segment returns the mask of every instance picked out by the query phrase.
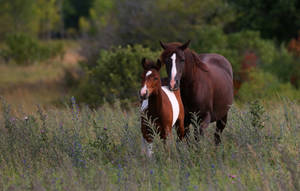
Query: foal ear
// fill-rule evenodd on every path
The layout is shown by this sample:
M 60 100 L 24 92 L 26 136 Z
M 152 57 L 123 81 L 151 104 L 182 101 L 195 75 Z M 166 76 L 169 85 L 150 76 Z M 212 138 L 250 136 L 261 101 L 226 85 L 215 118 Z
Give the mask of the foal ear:
M 159 41 L 162 48 L 164 49 L 168 48 L 166 47 L 168 46 L 161 41 Z
M 156 67 L 158 71 L 160 70 L 162 65 L 160 59 L 157 59 Z
M 142 66 L 145 70 L 147 67 L 146 58 L 145 57 L 143 58 L 141 64 L 142 62 Z
M 188 40 L 188 41 L 179 47 L 179 50 L 180 48 L 183 52 L 189 45 L 191 40 Z

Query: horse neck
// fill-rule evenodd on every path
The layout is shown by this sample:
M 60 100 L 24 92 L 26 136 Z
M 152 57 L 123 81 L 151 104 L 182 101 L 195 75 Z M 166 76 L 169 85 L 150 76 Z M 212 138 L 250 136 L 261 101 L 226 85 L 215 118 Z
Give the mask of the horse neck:
M 150 107 L 156 111 L 156 112 L 161 110 L 162 106 L 162 94 L 161 83 L 160 85 L 157 89 L 154 94 L 152 94 L 149 98 L 149 107 Z
M 185 51 L 186 59 L 184 69 L 184 71 L 182 77 L 184 82 L 190 84 L 193 82 L 194 77 L 196 70 L 196 63 L 194 62 L 193 53 L 191 50 L 187 50 Z
M 197 53 L 194 52 L 188 49 L 188 50 L 185 51 L 186 59 L 184 70 L 184 72 L 182 76 L 182 82 L 184 82 L 185 86 L 191 87 L 196 84 L 193 82 L 195 82 L 196 76 L 194 75 L 197 75 L 198 80 L 200 76 L 201 80 L 205 81 L 205 77 L 207 72 L 199 68 L 197 61 L 195 57 L 197 57 Z

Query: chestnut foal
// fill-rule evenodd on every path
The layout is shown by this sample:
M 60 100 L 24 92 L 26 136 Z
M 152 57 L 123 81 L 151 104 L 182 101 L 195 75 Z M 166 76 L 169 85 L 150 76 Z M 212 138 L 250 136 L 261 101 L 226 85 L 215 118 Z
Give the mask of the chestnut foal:
M 165 140 L 169 136 L 171 136 L 173 126 L 176 125 L 177 129 L 177 133 L 180 140 L 182 140 L 184 136 L 184 108 L 181 99 L 180 94 L 180 90 L 174 91 L 170 91 L 167 86 L 162 86 L 159 71 L 161 67 L 161 63 L 159 59 L 156 64 L 143 58 L 142 65 L 144 69 L 142 76 L 142 87 L 140 91 L 139 90 L 140 98 L 143 100 L 141 110 L 146 114 L 148 119 L 154 120 L 154 122 L 157 128 L 157 132 L 159 133 L 161 138 Z M 144 143 L 147 143 L 147 156 L 151 157 L 152 153 L 152 144 L 153 138 L 152 131 L 145 121 L 144 117 L 141 117 L 141 129 L 144 139 Z

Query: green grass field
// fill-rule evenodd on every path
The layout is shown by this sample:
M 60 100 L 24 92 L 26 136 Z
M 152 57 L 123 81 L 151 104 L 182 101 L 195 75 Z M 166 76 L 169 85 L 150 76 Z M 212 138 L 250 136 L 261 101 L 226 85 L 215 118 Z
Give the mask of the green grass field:
M 73 100 L 71 106 L 63 109 L 44 110 L 36 107 L 36 112 L 32 114 L 25 113 L 2 100 L 2 114 L 0 124 L 0 190 L 133 190 L 276 190 L 300 190 L 300 105 L 285 100 L 267 107 L 266 113 L 260 104 L 244 105 L 243 107 L 233 106 L 230 112 L 228 124 L 223 134 L 223 144 L 216 147 L 213 140 L 214 124 L 209 127 L 199 142 L 195 142 L 191 133 L 190 144 L 176 142 L 175 133 L 167 147 L 155 135 L 153 159 L 146 158 L 141 146 L 140 117 L 138 107 L 124 112 L 117 104 L 113 107 L 106 105 L 96 110 L 91 110 L 85 106 L 79 109 Z

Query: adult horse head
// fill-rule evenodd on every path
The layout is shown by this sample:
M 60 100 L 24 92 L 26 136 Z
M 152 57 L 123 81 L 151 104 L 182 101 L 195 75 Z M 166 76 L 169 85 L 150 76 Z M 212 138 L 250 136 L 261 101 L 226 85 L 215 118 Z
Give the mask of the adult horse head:
M 231 65 L 227 59 L 220 55 L 216 54 L 198 54 L 188 48 L 190 40 L 183 44 L 177 42 L 169 43 L 160 43 L 163 49 L 164 49 L 160 57 L 162 63 L 166 65 L 167 74 L 168 74 L 169 89 L 172 90 L 180 89 L 185 112 L 185 128 L 191 123 L 191 113 L 198 113 L 201 120 L 200 129 L 195 129 L 195 132 L 202 133 L 202 130 L 208 127 L 209 123 L 216 121 L 217 123 L 217 127 L 215 137 L 216 144 L 220 143 L 220 134 L 225 127 L 227 120 L 227 113 L 233 101 L 233 74 Z

